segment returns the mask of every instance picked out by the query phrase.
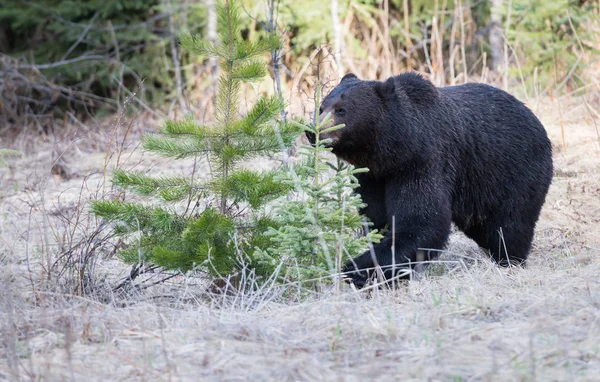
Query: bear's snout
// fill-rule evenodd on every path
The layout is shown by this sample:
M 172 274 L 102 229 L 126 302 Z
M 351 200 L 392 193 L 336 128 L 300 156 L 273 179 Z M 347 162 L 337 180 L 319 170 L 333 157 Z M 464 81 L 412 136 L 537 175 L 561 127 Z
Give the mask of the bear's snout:
M 335 119 L 333 110 L 329 109 L 324 109 L 320 115 L 320 123 L 319 125 L 320 131 L 324 131 L 338 124 Z M 320 140 L 330 139 L 332 140 L 331 145 L 335 144 L 339 140 L 341 136 L 341 129 L 337 129 L 337 130 L 325 132 L 320 134 Z M 327 119 L 329 120 L 325 124 L 321 124 Z

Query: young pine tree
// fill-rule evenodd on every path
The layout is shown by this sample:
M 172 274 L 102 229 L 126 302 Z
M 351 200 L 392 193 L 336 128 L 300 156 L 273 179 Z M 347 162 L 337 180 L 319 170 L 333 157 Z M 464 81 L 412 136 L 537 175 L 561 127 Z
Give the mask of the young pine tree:
M 144 149 L 172 159 L 206 157 L 212 171 L 203 182 L 192 176 L 179 176 L 151 177 L 139 172 L 114 171 L 113 182 L 116 186 L 133 191 L 140 196 L 153 196 L 154 204 L 139 203 L 116 200 L 100 200 L 93 203 L 92 209 L 95 214 L 115 223 L 118 233 L 128 238 L 129 248 L 121 253 L 125 260 L 135 263 L 140 261 L 171 269 L 186 271 L 198 266 L 218 278 L 233 274 L 239 269 L 239 256 L 251 248 L 260 247 L 264 240 L 262 234 L 269 221 L 262 209 L 265 203 L 287 192 L 287 186 L 275 180 L 273 171 L 260 172 L 241 168 L 240 164 L 248 159 L 281 150 L 281 144 L 274 131 L 277 115 L 283 107 L 283 100 L 279 97 L 260 98 L 244 117 L 239 116 L 241 84 L 260 80 L 267 73 L 266 65 L 260 58 L 280 45 L 280 40 L 271 33 L 257 41 L 246 41 L 241 37 L 239 4 L 235 0 L 226 1 L 218 6 L 218 44 L 212 44 L 187 34 L 180 39 L 184 49 L 206 57 L 217 57 L 220 65 L 220 75 L 216 103 L 216 122 L 210 126 L 203 125 L 188 117 L 181 121 L 167 121 L 161 133 L 146 135 L 143 139 Z M 285 143 L 289 144 L 297 133 L 288 125 L 279 124 L 278 130 Z
M 343 128 L 343 124 L 321 131 L 321 126 L 326 126 L 330 120 L 329 115 L 321 122 L 318 113 L 319 100 L 316 96 L 316 123 L 313 127 L 306 123 L 294 122 L 300 128 L 315 135 L 315 146 L 305 145 L 299 151 L 302 160 L 297 164 L 283 171 L 278 179 L 290 187 L 295 197 L 291 200 L 281 200 L 275 203 L 273 214 L 276 218 L 277 226 L 269 229 L 265 235 L 270 238 L 271 244 L 266 250 L 259 249 L 253 255 L 258 274 L 269 275 L 279 270 L 282 279 L 288 281 L 304 281 L 327 280 L 329 276 L 339 273 L 342 265 L 368 248 L 371 242 L 378 242 L 382 237 L 377 230 L 369 230 L 365 236 L 362 231 L 370 225 L 359 212 L 364 205 L 359 195 L 352 191 L 359 186 L 355 174 L 368 171 L 335 159 L 327 154 L 332 150 L 326 147 L 326 142 L 319 137 L 322 132 Z

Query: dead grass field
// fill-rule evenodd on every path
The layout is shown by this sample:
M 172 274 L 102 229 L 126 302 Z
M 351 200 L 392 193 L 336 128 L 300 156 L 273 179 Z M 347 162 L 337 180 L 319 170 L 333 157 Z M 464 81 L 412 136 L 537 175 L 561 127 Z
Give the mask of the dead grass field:
M 49 279 L 45 270 L 55 261 L 60 245 L 94 229 L 96 222 L 84 213 L 87 200 L 102 191 L 104 152 L 97 136 L 85 135 L 75 143 L 61 142 L 65 163 L 73 170 L 69 179 L 49 173 L 56 143 L 40 144 L 31 154 L 12 162 L 14 171 L 0 168 L 0 325 L 1 331 L 0 380 L 72 381 L 187 380 L 380 380 L 569 381 L 600 381 L 600 140 L 596 121 L 581 99 L 561 99 L 531 105 L 548 129 L 555 146 L 556 175 L 540 220 L 530 264 L 526 269 L 500 269 L 489 261 L 468 238 L 455 233 L 440 265 L 394 291 L 353 292 L 349 287 L 340 293 L 331 290 L 307 297 L 304 302 L 287 301 L 284 288 L 268 288 L 227 297 L 208 295 L 202 280 L 180 277 L 127 298 L 104 292 L 101 298 L 74 297 L 59 280 Z M 94 276 L 112 283 L 128 274 L 129 268 L 113 257 L 98 258 L 94 264 Z M 185 164 L 170 169 L 155 159 L 128 151 L 121 160 L 155 166 L 157 171 L 185 170 Z M 63 216 L 72 217 L 68 225 Z

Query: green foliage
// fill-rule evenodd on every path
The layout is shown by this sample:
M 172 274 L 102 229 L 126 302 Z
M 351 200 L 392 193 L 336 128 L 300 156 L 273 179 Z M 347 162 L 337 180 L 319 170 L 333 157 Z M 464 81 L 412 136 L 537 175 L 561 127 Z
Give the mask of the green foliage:
M 91 211 L 101 217 L 117 222 L 117 228 L 120 233 L 128 233 L 143 232 L 158 237 L 167 237 L 182 230 L 185 223 L 183 219 L 176 215 L 173 211 L 160 207 L 149 206 L 136 203 L 129 203 L 117 201 L 101 200 L 93 202 Z
M 305 281 L 326 278 L 340 271 L 342 265 L 368 248 L 370 242 L 378 242 L 382 236 L 374 229 L 363 235 L 366 222 L 359 212 L 360 208 L 364 207 L 359 194 L 353 192 L 359 185 L 355 175 L 369 170 L 356 168 L 339 160 L 331 163 L 331 156 L 326 155 L 332 150 L 326 147 L 326 141 L 320 139 L 320 134 L 324 131 L 343 128 L 342 125 L 322 130 L 320 126 L 326 126 L 330 120 L 329 116 L 314 126 L 296 122 L 299 127 L 314 134 L 316 138 L 315 146 L 303 146 L 300 150 L 301 162 L 283 172 L 278 178 L 293 190 L 293 199 L 276 202 L 272 215 L 277 226 L 271 226 L 265 235 L 272 244 L 266 249 L 258 248 L 254 255 L 257 272 L 268 276 L 279 269 L 284 280 Z
M 199 25 L 206 23 L 206 9 L 200 4 L 187 6 L 176 0 L 169 6 L 169 2 L 158 0 L 97 0 L 79 1 L 38 0 L 34 1 L 11 1 L 0 5 L 0 41 L 7 34 L 10 38 L 0 42 L 0 51 L 30 64 L 35 64 L 47 80 L 58 85 L 108 98 L 116 97 L 120 79 L 130 89 L 135 89 L 140 79 L 145 78 L 144 89 L 137 94 L 147 101 L 162 101 L 174 87 L 173 67 L 170 46 L 170 27 L 169 22 L 171 11 L 177 28 L 197 29 Z M 183 66 L 191 61 L 189 56 L 183 56 Z M 42 100 L 53 94 L 39 94 Z
M 197 266 L 218 278 L 236 273 L 240 265 L 239 259 L 248 249 L 265 244 L 261 234 L 271 222 L 262 210 L 265 204 L 288 192 L 289 187 L 275 179 L 275 171 L 260 172 L 240 167 L 240 161 L 278 151 L 295 137 L 297 131 L 292 125 L 278 124 L 279 137 L 275 133 L 276 118 L 283 106 L 283 101 L 278 96 L 260 98 L 245 116 L 238 115 L 241 84 L 256 81 L 267 72 L 261 56 L 279 46 L 280 41 L 272 37 L 253 42 L 241 38 L 239 10 L 236 2 L 231 0 L 218 7 L 219 44 L 211 45 L 192 35 L 182 35 L 181 42 L 185 48 L 198 54 L 219 57 L 221 67 L 217 97 L 216 122 L 212 125 L 201 125 L 190 117 L 177 121 L 167 121 L 160 134 L 150 134 L 143 137 L 143 148 L 167 158 L 207 158 L 212 170 L 203 180 L 177 176 L 151 177 L 141 172 L 114 170 L 113 184 L 142 196 L 155 198 L 160 204 L 156 206 L 120 201 L 95 201 L 91 209 L 95 214 L 115 223 L 119 233 L 129 239 L 130 247 L 122 253 L 124 260 L 133 262 L 144 261 L 166 268 L 187 271 Z M 205 208 L 200 213 L 196 210 L 201 206 Z M 165 208 L 163 203 L 173 206 Z
M 133 171 L 129 172 L 120 169 L 116 169 L 113 173 L 113 184 L 120 187 L 128 187 L 139 195 L 150 196 L 154 196 L 168 202 L 173 202 L 180 201 L 191 196 L 195 197 L 199 197 L 204 187 L 196 182 L 191 182 L 189 178 L 185 177 L 167 177 L 153 178 L 142 173 Z
M 14 157 L 19 156 L 22 154 L 18 151 L 6 149 L 0 149 L 0 167 L 8 167 L 8 162 L 3 158 L 10 157 Z
M 484 64 L 491 65 L 489 36 L 492 7 L 492 1 L 461 0 L 409 0 L 408 30 L 411 47 L 406 43 L 403 0 L 390 0 L 387 15 L 381 1 L 371 0 L 344 1 L 339 0 L 339 15 L 348 27 L 344 34 L 344 42 L 355 59 L 367 59 L 370 52 L 365 43 L 374 44 L 370 36 L 377 35 L 379 40 L 384 29 L 382 19 L 389 20 L 390 45 L 403 53 L 398 57 L 409 66 L 428 70 L 429 66 L 431 44 L 440 44 L 448 79 L 451 65 L 462 72 L 462 55 L 454 51 L 459 43 L 463 44 L 465 65 L 469 75 L 479 75 Z M 598 38 L 597 33 L 589 26 L 591 21 L 598 20 L 597 1 L 557 0 L 516 0 L 503 2 L 499 13 L 503 15 L 501 26 L 504 33 L 510 4 L 510 23 L 507 37 L 512 49 L 507 53 L 510 58 L 515 52 L 517 59 L 510 59 L 511 77 L 520 78 L 519 65 L 526 81 L 532 79 L 534 70 L 538 71 L 538 81 L 544 85 L 554 83 L 555 62 L 557 80 L 562 81 L 568 73 L 573 79 L 585 66 L 581 58 L 586 53 L 593 51 L 591 47 Z M 323 4 L 316 0 L 303 1 L 281 0 L 280 18 L 286 29 L 291 31 L 292 63 L 309 55 L 315 47 L 333 41 L 333 29 L 329 7 L 324 9 Z M 435 19 L 438 23 L 438 34 L 434 36 L 433 23 Z M 592 43 L 580 44 L 578 38 Z M 488 60 L 482 60 L 484 52 Z M 461 12 L 463 17 L 462 22 L 459 17 Z
M 258 173 L 254 171 L 244 169 L 240 169 L 231 174 L 225 179 L 221 178 L 216 180 L 210 184 L 211 189 L 217 194 L 224 195 L 225 198 L 232 200 L 234 204 L 244 203 L 248 203 L 251 207 L 256 209 L 277 197 L 287 192 L 289 188 L 279 181 L 275 179 L 275 172 L 268 172 Z
M 233 12 L 218 20 L 219 25 L 231 24 L 231 30 L 218 29 L 221 41 L 238 40 L 232 49 L 206 41 L 207 12 L 205 3 L 179 0 L 99 0 L 77 1 L 38 0 L 34 1 L 0 1 L 0 51 L 11 57 L 11 61 L 0 60 L 0 72 L 10 73 L 16 81 L 15 96 L 4 96 L 5 109 L 8 99 L 20 103 L 12 114 L 24 115 L 31 112 L 45 114 L 52 110 L 62 113 L 67 108 L 93 110 L 101 105 L 118 105 L 125 94 L 120 87 L 121 80 L 128 89 L 136 89 L 140 79 L 145 78 L 144 85 L 137 95 L 147 103 L 159 103 L 176 96 L 172 37 L 180 30 L 197 31 L 201 36 L 186 35 L 180 41 L 187 50 L 180 57 L 183 86 L 191 89 L 196 84 L 198 56 L 245 58 L 231 73 L 231 78 L 243 82 L 258 80 L 266 73 L 264 65 L 254 59 L 278 42 L 272 33 L 265 33 L 265 24 L 247 17 L 228 18 Z M 380 44 L 386 30 L 382 23 L 387 20 L 390 40 L 382 45 L 394 47 L 396 56 L 393 60 L 406 64 L 400 67 L 427 70 L 434 64 L 438 70 L 442 63 L 450 79 L 451 70 L 466 69 L 471 76 L 481 74 L 484 64 L 491 65 L 491 60 L 482 60 L 483 52 L 490 56 L 489 32 L 492 2 L 473 0 L 408 0 L 408 37 L 405 33 L 404 0 L 391 0 L 385 4 L 380 0 L 339 0 L 339 15 L 342 21 L 346 53 L 359 71 L 370 65 L 364 62 L 386 60 L 386 53 L 368 46 Z M 510 26 L 507 38 L 517 57 L 525 79 L 530 80 L 535 69 L 542 85 L 553 83 L 555 66 L 559 82 L 569 73 L 574 80 L 587 62 L 580 58 L 596 46 L 597 28 L 588 28 L 590 23 L 598 20 L 598 1 L 549 0 L 516 0 L 502 2 L 502 31 L 508 18 L 510 4 Z M 277 2 L 278 28 L 286 33 L 289 43 L 282 61 L 293 72 L 298 70 L 315 48 L 335 40 L 329 5 L 316 0 L 297 1 L 283 0 Z M 261 15 L 264 11 L 264 2 L 241 0 L 250 15 Z M 442 62 L 431 60 L 429 49 L 441 44 Z M 520 77 L 516 60 L 510 59 L 512 77 Z M 438 34 L 434 35 L 433 20 L 438 22 Z M 465 54 L 456 51 L 459 40 Z M 220 108 L 227 107 L 223 99 L 219 99 Z M 367 72 L 371 77 L 379 72 Z
M 584 54 L 592 49 L 588 46 L 581 44 L 581 41 L 593 39 L 587 27 L 587 22 L 596 17 L 593 3 L 568 0 L 547 1 L 543 0 L 513 0 L 510 11 L 513 22 L 508 35 L 509 43 L 517 48 L 522 54 L 520 58 L 520 68 L 526 78 L 531 79 L 533 72 L 537 68 L 540 74 L 540 83 L 553 83 L 556 72 L 559 80 L 573 68 L 576 73 L 582 66 L 580 60 Z M 504 13 L 508 17 L 508 6 L 505 6 Z M 579 64 L 579 68 L 574 65 Z
M 199 264 L 206 264 L 209 271 L 218 276 L 224 276 L 233 272 L 237 266 L 235 262 L 237 251 L 234 241 L 234 237 L 235 225 L 232 219 L 218 212 L 214 209 L 208 208 L 196 219 L 191 220 L 188 224 L 181 237 L 184 247 L 191 256 L 173 258 L 179 263 L 178 268 L 188 269 L 186 265 L 192 266 L 194 263 Z M 164 262 L 160 265 L 167 267 L 172 267 L 174 261 L 169 257 L 166 251 L 163 258 Z

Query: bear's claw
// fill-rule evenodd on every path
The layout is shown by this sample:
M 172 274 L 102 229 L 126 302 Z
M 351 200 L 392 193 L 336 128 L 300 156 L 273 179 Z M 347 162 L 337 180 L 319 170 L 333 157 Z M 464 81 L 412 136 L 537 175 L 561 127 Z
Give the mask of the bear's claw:
M 343 271 L 344 282 L 345 281 L 354 285 L 358 289 L 364 288 L 367 284 L 370 278 L 369 272 L 362 270 L 357 270 L 352 263 L 350 266 L 346 266 Z

